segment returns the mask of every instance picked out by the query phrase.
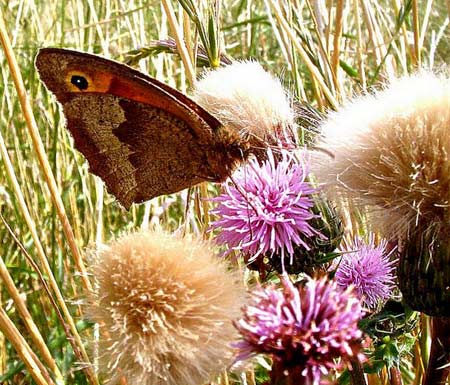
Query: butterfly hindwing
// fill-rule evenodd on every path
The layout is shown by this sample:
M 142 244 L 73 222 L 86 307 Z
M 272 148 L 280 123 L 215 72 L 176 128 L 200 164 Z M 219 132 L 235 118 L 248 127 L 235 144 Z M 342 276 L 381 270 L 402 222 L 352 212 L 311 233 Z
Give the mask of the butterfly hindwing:
M 162 110 L 140 103 L 110 95 L 84 95 L 75 97 L 63 105 L 67 121 L 67 126 L 74 138 L 76 148 L 85 155 L 89 162 L 91 171 L 103 179 L 110 192 L 127 208 L 133 203 L 138 203 L 160 195 L 178 191 L 202 181 L 201 175 L 207 175 L 208 171 L 207 167 L 206 150 L 198 146 L 197 139 L 186 123 Z M 91 127 L 97 127 L 93 133 Z M 79 110 L 85 111 L 80 115 Z

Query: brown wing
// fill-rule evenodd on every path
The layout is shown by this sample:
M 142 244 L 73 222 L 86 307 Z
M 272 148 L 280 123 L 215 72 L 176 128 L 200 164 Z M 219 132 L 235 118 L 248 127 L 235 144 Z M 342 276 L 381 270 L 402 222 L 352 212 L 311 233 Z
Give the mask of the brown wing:
M 172 193 L 196 184 L 211 177 L 208 161 L 208 146 L 199 146 L 197 139 L 186 123 L 163 110 L 151 106 L 110 95 L 86 95 L 73 97 L 69 102 L 64 103 L 64 112 L 67 118 L 67 126 L 74 138 L 76 148 L 85 155 L 89 162 L 91 172 L 101 177 L 110 192 L 128 209 L 132 203 L 139 203 L 160 195 Z
M 92 172 L 103 179 L 109 191 L 128 209 L 132 203 L 141 202 L 163 194 L 173 193 L 205 180 L 219 179 L 216 170 L 212 170 L 208 160 L 212 150 L 217 147 L 217 132 L 221 126 L 219 122 L 189 98 L 175 90 L 124 65 L 92 55 L 78 52 L 52 48 L 40 50 L 36 60 L 36 65 L 43 81 L 62 104 L 68 127 L 74 138 L 76 148 L 87 158 Z

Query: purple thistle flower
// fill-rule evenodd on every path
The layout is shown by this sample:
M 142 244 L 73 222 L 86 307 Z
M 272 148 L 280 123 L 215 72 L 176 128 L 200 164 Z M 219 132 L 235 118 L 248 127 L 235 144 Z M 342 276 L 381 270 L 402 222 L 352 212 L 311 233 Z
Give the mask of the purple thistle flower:
M 282 290 L 272 286 L 255 290 L 252 295 L 252 303 L 244 308 L 244 316 L 234 324 L 244 339 L 234 345 L 239 350 L 236 361 L 244 360 L 258 353 L 271 354 L 275 365 L 292 373 L 299 372 L 308 384 L 318 384 L 322 375 L 326 375 L 329 371 L 341 367 L 335 360 L 340 357 L 346 362 L 351 358 L 364 358 L 360 352 L 362 333 L 356 325 L 363 315 L 360 301 L 355 295 L 351 286 L 344 291 L 340 290 L 335 281 L 330 281 L 325 277 L 318 280 L 310 279 L 302 286 L 296 287 L 286 275 L 282 280 Z
M 283 150 L 281 159 L 277 160 L 269 149 L 267 160 L 261 164 L 255 159 L 251 160 L 248 166 L 235 173 L 234 180 L 239 189 L 229 183 L 224 186 L 224 192 L 218 197 L 212 200 L 218 202 L 218 207 L 211 212 L 220 218 L 211 224 L 211 229 L 221 229 L 216 239 L 216 243 L 226 245 L 230 248 L 243 251 L 253 261 L 260 255 L 279 253 L 283 259 L 286 251 L 291 257 L 294 253 L 294 245 L 300 245 L 309 250 L 305 237 L 310 237 L 321 234 L 307 222 L 316 217 L 310 210 L 314 203 L 310 195 L 316 191 L 306 180 L 308 173 L 308 165 L 305 160 L 299 161 L 294 155 Z
M 340 287 L 345 288 L 353 284 L 358 295 L 368 307 L 372 308 L 389 298 L 394 287 L 394 273 L 396 261 L 389 258 L 395 249 L 388 253 L 386 252 L 387 240 L 382 240 L 377 247 L 375 245 L 373 235 L 370 235 L 368 244 L 360 239 L 355 238 L 353 244 L 340 250 L 345 252 L 336 269 L 335 278 Z

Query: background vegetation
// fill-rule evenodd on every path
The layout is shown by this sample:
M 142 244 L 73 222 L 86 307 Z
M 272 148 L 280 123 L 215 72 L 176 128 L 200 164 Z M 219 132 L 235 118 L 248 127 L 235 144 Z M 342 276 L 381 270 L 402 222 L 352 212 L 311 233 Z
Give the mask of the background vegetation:
M 235 59 L 254 58 L 281 78 L 297 102 L 310 104 L 322 111 L 335 108 L 346 97 L 378 85 L 386 79 L 412 72 L 419 67 L 440 67 L 449 55 L 448 27 L 450 3 L 443 0 L 291 0 L 218 0 L 214 2 L 119 0 L 1 0 L 0 11 L 1 38 L 4 50 L 0 50 L 0 207 L 2 216 L 0 226 L 0 331 L 0 384 L 33 384 L 29 373 L 36 370 L 47 384 L 45 366 L 55 382 L 70 384 L 96 384 L 95 374 L 86 359 L 95 360 L 95 351 L 84 352 L 85 341 L 95 341 L 96 329 L 83 318 L 81 288 L 91 284 L 83 269 L 86 249 L 133 228 L 155 226 L 176 230 L 186 221 L 191 232 L 204 232 L 209 222 L 209 203 L 198 199 L 216 192 L 213 186 L 199 186 L 193 198 L 193 210 L 184 217 L 186 193 L 163 197 L 125 211 L 104 191 L 101 181 L 89 174 L 87 164 L 72 146 L 72 140 L 62 124 L 63 119 L 58 105 L 39 80 L 34 65 L 34 58 L 39 47 L 56 46 L 93 52 L 122 61 L 127 60 L 142 70 L 183 91 L 188 90 L 195 76 L 203 70 L 193 60 L 199 44 L 205 47 L 212 66 L 220 64 L 219 52 Z M 418 385 L 427 355 L 427 322 L 422 322 L 423 327 L 412 329 L 408 335 L 388 335 L 378 357 L 380 364 L 369 378 L 371 384 L 386 384 L 389 365 L 394 360 L 401 360 L 405 383 Z M 177 36 L 185 41 L 187 57 L 172 54 L 173 42 L 152 42 Z M 223 376 L 219 383 L 254 383 L 260 374 L 252 372 L 240 379 Z M 20 89 L 19 76 L 23 79 L 24 90 Z M 13 51 L 8 51 L 8 38 Z

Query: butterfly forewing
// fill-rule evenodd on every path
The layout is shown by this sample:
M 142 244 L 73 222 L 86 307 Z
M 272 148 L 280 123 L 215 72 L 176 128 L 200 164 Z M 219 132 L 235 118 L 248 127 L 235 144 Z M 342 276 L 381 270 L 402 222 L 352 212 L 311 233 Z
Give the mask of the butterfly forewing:
M 72 134 L 77 149 L 87 158 L 92 172 L 103 179 L 109 191 L 128 209 L 132 203 L 138 203 L 160 195 L 176 192 L 205 180 L 221 180 L 218 162 L 210 162 L 215 150 L 224 148 L 224 143 L 219 143 L 217 134 L 221 129 L 220 122 L 186 96 L 171 88 L 124 65 L 92 55 L 74 51 L 50 48 L 41 50 L 37 56 L 36 65 L 43 81 L 62 104 L 68 128 Z

